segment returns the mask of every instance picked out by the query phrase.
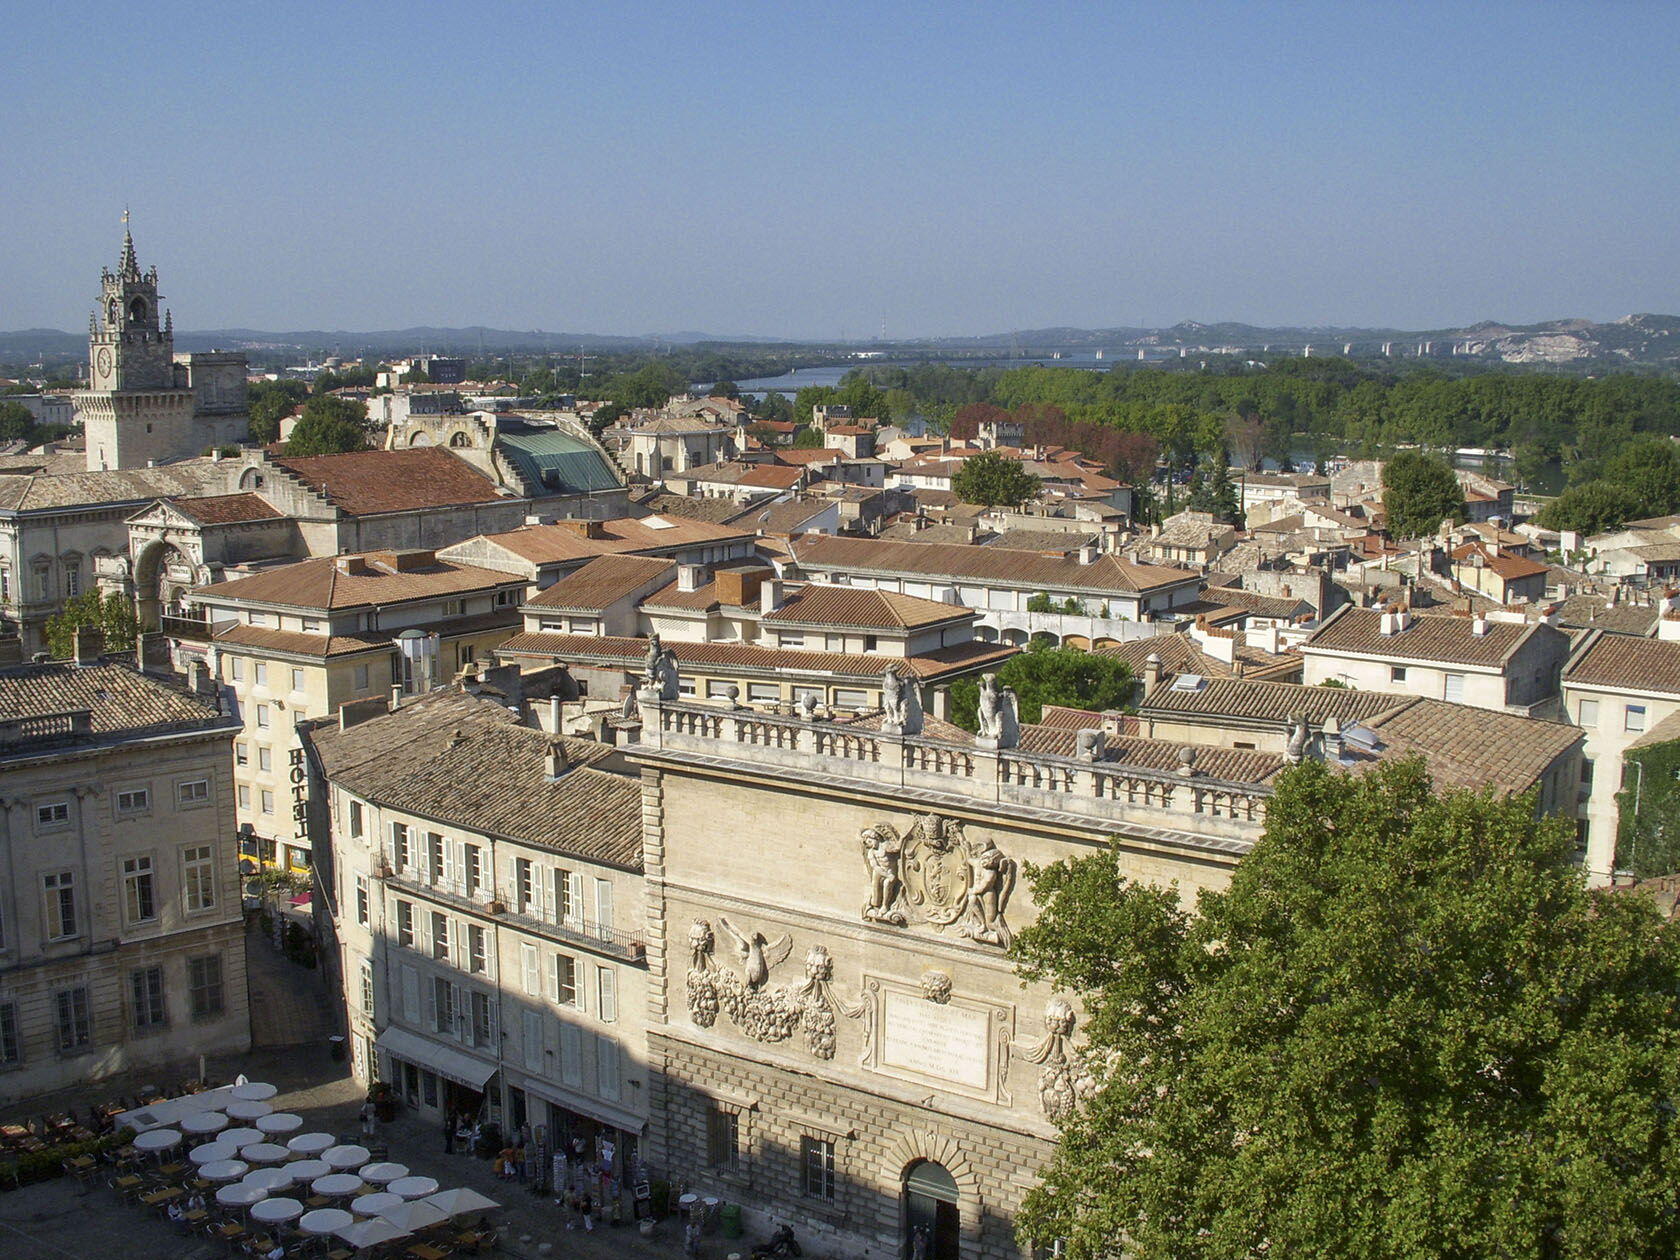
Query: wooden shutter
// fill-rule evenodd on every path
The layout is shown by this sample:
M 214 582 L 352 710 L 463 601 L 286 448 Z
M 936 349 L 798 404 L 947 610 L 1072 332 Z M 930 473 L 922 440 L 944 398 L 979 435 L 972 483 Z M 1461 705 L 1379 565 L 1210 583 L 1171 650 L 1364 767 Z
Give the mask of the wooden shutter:
M 539 955 L 536 945 L 530 942 L 521 942 L 520 946 L 524 991 L 527 995 L 538 996 L 540 989 L 540 976 Z
M 522 1012 L 522 1045 L 524 1065 L 527 1071 L 539 1074 L 543 1066 L 544 1049 L 543 1040 L 543 1022 L 541 1012 L 526 1008 Z

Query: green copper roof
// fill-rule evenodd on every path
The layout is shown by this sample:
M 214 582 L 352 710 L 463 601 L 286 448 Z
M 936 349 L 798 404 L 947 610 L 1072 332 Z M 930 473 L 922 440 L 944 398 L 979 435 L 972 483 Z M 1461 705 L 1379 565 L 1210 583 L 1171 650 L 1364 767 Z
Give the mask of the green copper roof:
M 582 440 L 559 430 L 501 434 L 500 444 L 507 457 L 532 483 L 539 484 L 552 493 L 581 493 L 611 489 L 619 486 L 621 481 L 599 450 Z

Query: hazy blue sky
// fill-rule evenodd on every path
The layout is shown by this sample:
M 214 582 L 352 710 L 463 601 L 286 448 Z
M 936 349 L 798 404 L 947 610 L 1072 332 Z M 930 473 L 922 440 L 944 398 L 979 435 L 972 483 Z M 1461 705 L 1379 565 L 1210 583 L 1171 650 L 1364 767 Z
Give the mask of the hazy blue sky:
M 1420 326 L 1680 310 L 1680 23 L 1674 3 L 1154 4 L 503 4 L 63 3 L 7 6 L 7 79 L 0 107 L 0 328 L 83 326 L 102 264 L 114 263 L 127 201 L 143 263 L 158 263 L 179 326 L 374 329 L 425 323 L 630 333 L 689 329 L 800 336 L 957 334 L 1056 324 L 1096 326 L 1187 319 Z

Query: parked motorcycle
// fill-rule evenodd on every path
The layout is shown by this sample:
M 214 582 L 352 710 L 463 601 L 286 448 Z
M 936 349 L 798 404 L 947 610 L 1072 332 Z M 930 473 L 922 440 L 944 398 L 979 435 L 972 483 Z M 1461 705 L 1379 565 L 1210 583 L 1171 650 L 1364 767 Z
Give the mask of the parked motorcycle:
M 751 1252 L 752 1260 L 771 1260 L 776 1257 L 798 1257 L 802 1255 L 802 1249 L 789 1225 L 783 1223 L 775 1229 L 767 1242 L 755 1246 Z

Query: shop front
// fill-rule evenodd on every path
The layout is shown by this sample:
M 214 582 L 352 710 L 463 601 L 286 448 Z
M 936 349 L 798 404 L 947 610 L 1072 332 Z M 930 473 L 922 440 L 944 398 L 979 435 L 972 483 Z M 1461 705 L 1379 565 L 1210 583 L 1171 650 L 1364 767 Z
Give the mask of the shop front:
M 465 1117 L 469 1124 L 480 1119 L 498 1119 L 500 1097 L 492 1081 L 498 1067 L 455 1046 L 437 1043 L 406 1029 L 390 1027 L 380 1033 L 374 1045 L 383 1059 L 383 1078 L 390 1083 L 407 1106 L 421 1116 L 441 1122 L 445 1116 L 457 1121 Z M 486 1101 L 492 1104 L 487 1114 Z

